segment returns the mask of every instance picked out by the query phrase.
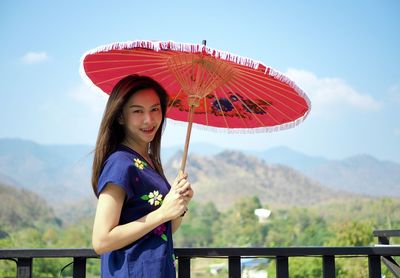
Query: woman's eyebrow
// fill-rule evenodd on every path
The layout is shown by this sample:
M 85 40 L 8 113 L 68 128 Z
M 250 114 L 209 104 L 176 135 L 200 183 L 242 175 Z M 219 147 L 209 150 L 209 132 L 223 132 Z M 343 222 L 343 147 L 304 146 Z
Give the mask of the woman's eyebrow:
M 144 108 L 144 106 L 136 104 L 133 104 L 128 107 L 129 108 Z M 161 106 L 161 105 L 160 103 L 157 103 L 150 106 L 152 108 L 159 106 Z
M 133 104 L 128 107 L 129 108 L 144 108 L 144 107 L 140 105 Z

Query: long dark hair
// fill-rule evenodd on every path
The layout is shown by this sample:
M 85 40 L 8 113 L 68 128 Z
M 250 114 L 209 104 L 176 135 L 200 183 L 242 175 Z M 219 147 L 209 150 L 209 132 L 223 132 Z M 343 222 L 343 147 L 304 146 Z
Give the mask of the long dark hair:
M 161 124 L 150 144 L 150 151 L 149 156 L 160 175 L 164 176 L 160 155 L 162 129 L 164 124 L 168 100 L 168 96 L 166 91 L 158 82 L 151 78 L 146 76 L 132 75 L 123 78 L 114 86 L 107 103 L 100 126 L 95 148 L 94 153 L 94 157 L 92 169 L 92 185 L 95 195 L 98 196 L 97 190 L 98 180 L 104 163 L 107 158 L 117 147 L 123 140 L 125 135 L 123 126 L 118 123 L 118 116 L 122 113 L 122 109 L 125 104 L 133 94 L 140 90 L 147 89 L 154 89 L 160 100 L 162 115 L 162 119 Z

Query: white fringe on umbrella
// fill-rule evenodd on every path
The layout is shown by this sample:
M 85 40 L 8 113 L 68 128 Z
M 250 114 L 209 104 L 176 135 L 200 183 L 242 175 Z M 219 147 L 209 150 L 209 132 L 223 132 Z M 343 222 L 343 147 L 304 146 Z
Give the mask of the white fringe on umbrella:
M 300 96 L 304 98 L 309 108 L 308 112 L 309 111 L 311 110 L 311 102 L 310 100 L 304 91 L 293 81 L 282 73 L 274 69 L 268 67 L 266 70 L 266 74 L 284 83 L 285 83 L 296 91 Z
M 123 50 L 139 48 L 143 48 L 152 50 L 157 51 L 166 51 L 170 50 L 191 53 L 199 53 L 204 52 L 216 58 L 236 63 L 244 66 L 253 68 L 257 70 L 261 62 L 253 60 L 252 59 L 233 54 L 224 51 L 216 50 L 210 48 L 204 45 L 192 44 L 184 43 L 180 43 L 172 41 L 162 41 L 140 40 L 134 40 L 136 41 L 118 42 L 114 43 L 100 46 L 88 51 L 81 57 L 81 63 L 87 55 L 114 50 Z
M 301 123 L 306 119 L 308 115 L 310 110 L 308 110 L 304 115 L 293 121 L 278 125 L 252 128 L 238 128 L 222 127 L 218 127 L 207 125 L 200 124 L 193 122 L 193 127 L 200 130 L 209 131 L 216 133 L 229 134 L 248 134 L 269 133 L 276 132 L 293 128 L 297 126 Z M 187 121 L 181 121 L 173 119 L 167 118 L 167 125 L 171 124 L 176 126 L 187 127 Z

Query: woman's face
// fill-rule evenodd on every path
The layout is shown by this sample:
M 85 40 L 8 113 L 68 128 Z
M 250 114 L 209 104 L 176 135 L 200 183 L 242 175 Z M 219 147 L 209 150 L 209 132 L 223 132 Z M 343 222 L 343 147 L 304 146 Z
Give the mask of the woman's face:
M 136 92 L 130 97 L 123 107 L 121 118 L 118 119 L 120 124 L 124 125 L 125 135 L 129 141 L 132 141 L 140 146 L 151 142 L 160 126 L 162 121 L 162 111 L 159 97 L 158 96 L 154 89 L 144 89 Z

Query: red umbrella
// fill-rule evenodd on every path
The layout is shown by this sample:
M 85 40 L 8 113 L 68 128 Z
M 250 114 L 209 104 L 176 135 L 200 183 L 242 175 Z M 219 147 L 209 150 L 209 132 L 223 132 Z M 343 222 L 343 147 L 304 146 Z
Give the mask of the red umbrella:
M 229 132 L 268 132 L 291 128 L 302 122 L 308 115 L 311 105 L 307 96 L 295 83 L 281 73 L 257 61 L 207 47 L 204 41 L 202 45 L 181 43 L 169 41 L 148 41 L 139 40 L 120 43 L 116 43 L 98 47 L 89 51 L 82 57 L 81 70 L 81 75 L 109 95 L 114 86 L 119 80 L 128 75 L 136 74 L 149 76 L 156 80 L 166 89 L 170 96 L 170 101 L 167 112 L 167 117 L 174 120 L 188 122 L 188 127 L 181 170 L 185 168 L 192 123 L 215 129 L 223 129 Z

